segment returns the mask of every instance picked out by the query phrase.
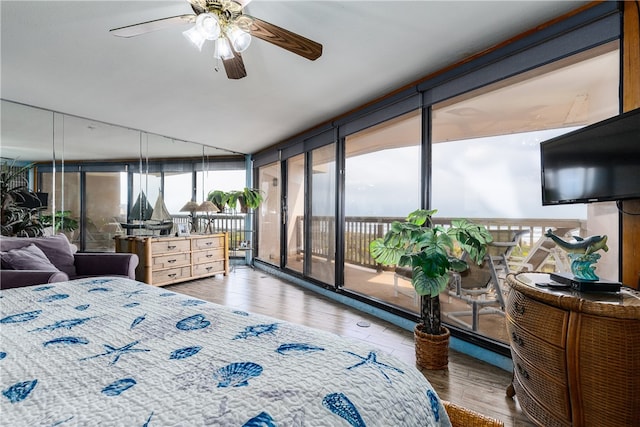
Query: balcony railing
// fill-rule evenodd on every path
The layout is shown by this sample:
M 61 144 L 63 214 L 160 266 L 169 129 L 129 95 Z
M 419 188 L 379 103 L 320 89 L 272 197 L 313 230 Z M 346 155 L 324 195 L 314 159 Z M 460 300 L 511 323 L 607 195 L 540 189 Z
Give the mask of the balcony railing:
M 377 217 L 354 216 L 345 218 L 345 263 L 375 269 L 380 268 L 379 264 L 374 261 L 369 252 L 369 244 L 373 239 L 384 236 L 393 221 L 403 221 L 402 217 Z M 572 219 L 502 218 L 468 218 L 475 223 L 484 225 L 490 230 L 525 231 L 521 236 L 520 244 L 521 254 L 526 254 L 531 247 L 543 236 L 547 229 L 572 229 L 572 234 L 584 236 L 586 231 L 584 220 Z M 311 223 L 311 234 L 310 239 L 312 256 L 329 260 L 333 260 L 335 253 L 334 237 L 335 233 L 335 218 L 327 216 L 313 216 Z M 244 233 L 246 216 L 241 214 L 218 214 L 208 216 L 196 216 L 196 223 L 198 232 L 233 232 L 236 239 L 240 241 L 249 240 L 250 234 Z M 303 216 L 296 216 L 296 248 L 303 248 Z M 438 217 L 434 219 L 434 223 L 447 227 L 453 218 Z M 174 216 L 174 222 L 179 223 L 188 223 L 189 216 Z M 229 246 L 234 246 L 232 241 Z
M 346 217 L 345 224 L 345 263 L 371 268 L 379 268 L 378 264 L 374 261 L 369 252 L 369 243 L 376 238 L 384 236 L 393 221 L 401 221 L 405 218 L 391 217 Z M 521 252 L 525 253 L 543 236 L 547 229 L 564 228 L 572 229 L 574 234 L 583 236 L 585 231 L 584 221 L 569 219 L 516 219 L 494 218 L 469 218 L 475 223 L 484 225 L 490 230 L 523 231 L 520 242 Z M 335 221 L 333 217 L 314 216 L 312 220 L 311 229 L 311 248 L 312 256 L 328 259 L 332 259 L 335 252 L 333 241 L 335 226 Z M 296 219 L 296 228 L 298 243 L 297 247 L 302 248 L 302 229 L 303 217 L 299 215 Z M 453 218 L 434 218 L 434 223 L 447 227 Z

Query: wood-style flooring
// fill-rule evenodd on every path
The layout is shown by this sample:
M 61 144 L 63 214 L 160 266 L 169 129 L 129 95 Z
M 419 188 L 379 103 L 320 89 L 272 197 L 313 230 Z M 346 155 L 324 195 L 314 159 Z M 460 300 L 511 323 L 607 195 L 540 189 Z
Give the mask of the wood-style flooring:
M 220 304 L 332 332 L 339 335 L 367 341 L 411 364 L 415 364 L 415 358 L 412 333 L 371 315 L 347 306 L 316 293 L 279 279 L 258 270 L 244 267 L 236 268 L 226 276 L 221 275 L 170 286 L 166 289 Z M 521 410 L 516 400 L 506 397 L 505 390 L 511 379 L 511 373 L 450 349 L 448 370 L 439 371 L 422 370 L 441 398 L 505 422 L 505 427 L 534 427 Z

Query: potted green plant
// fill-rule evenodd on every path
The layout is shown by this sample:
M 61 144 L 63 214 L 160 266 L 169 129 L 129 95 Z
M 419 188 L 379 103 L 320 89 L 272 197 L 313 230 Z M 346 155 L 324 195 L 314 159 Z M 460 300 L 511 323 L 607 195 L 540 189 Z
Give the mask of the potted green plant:
M 40 201 L 36 193 L 31 190 L 28 186 L 27 173 L 34 166 L 30 164 L 22 167 L 7 166 L 3 165 L 0 175 L 0 224 L 1 234 L 5 236 L 32 237 L 42 236 L 44 233 L 44 228 L 38 219 L 38 213 L 45 206 L 33 207 L 28 206 L 38 205 Z
M 226 206 L 227 206 L 229 199 L 229 193 L 221 190 L 213 190 L 208 193 L 207 198 L 210 201 L 218 208 L 219 212 L 224 212 Z
M 241 211 L 246 213 L 250 209 L 256 209 L 263 202 L 264 198 L 263 192 L 258 189 L 245 187 L 239 195 L 238 200 L 241 207 Z
M 53 227 L 53 232 L 55 233 L 59 231 L 62 231 L 66 233 L 70 233 L 78 229 L 79 225 L 77 219 L 71 217 L 71 211 L 67 210 L 63 211 L 57 211 L 55 214 L 55 222 L 53 218 L 54 216 L 50 214 L 41 216 L 41 221 L 44 227 Z
M 242 196 L 242 191 L 238 190 L 232 190 L 228 192 L 227 193 L 227 206 L 234 212 L 236 211 L 237 207 L 239 201 Z
M 455 247 L 467 252 L 472 261 L 481 264 L 487 250 L 487 244 L 492 241 L 492 236 L 484 226 L 475 224 L 465 219 L 452 220 L 449 228 L 433 224 L 432 217 L 438 210 L 418 210 L 410 213 L 404 222 L 394 221 L 384 237 L 373 240 L 370 244 L 370 252 L 374 260 L 384 265 L 390 266 L 407 267 L 411 269 L 410 280 L 417 294 L 421 296 L 421 322 L 413 329 L 416 340 L 416 355 L 418 365 L 430 369 L 445 369 L 448 362 L 448 352 L 449 330 L 441 323 L 439 294 L 446 289 L 450 279 L 450 272 L 462 272 L 468 268 L 467 262 L 454 255 Z M 440 344 L 440 350 L 425 350 L 419 346 L 428 345 L 432 340 Z

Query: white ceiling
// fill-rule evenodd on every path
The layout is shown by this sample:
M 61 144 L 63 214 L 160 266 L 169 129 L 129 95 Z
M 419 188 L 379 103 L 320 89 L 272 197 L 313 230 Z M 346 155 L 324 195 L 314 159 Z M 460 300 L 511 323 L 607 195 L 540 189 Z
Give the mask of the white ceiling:
M 322 57 L 312 62 L 256 38 L 243 56 L 248 77 L 230 81 L 222 69 L 218 73 L 210 44 L 199 53 L 180 33 L 190 25 L 167 29 L 128 39 L 113 37 L 108 29 L 191 12 L 188 1 L 1 1 L 1 95 L 3 99 L 90 119 L 97 123 L 86 122 L 85 130 L 108 123 L 169 137 L 155 148 L 172 147 L 171 154 L 191 154 L 180 141 L 188 141 L 241 153 L 252 153 L 333 118 L 587 3 L 583 1 L 290 1 L 252 0 L 244 12 L 322 43 L 324 48 Z M 2 105 L 2 157 L 38 160 L 51 158 L 51 115 L 37 112 L 38 119 L 27 120 L 29 112 Z M 86 159 L 130 157 L 127 150 L 138 149 L 129 137 L 124 143 L 107 139 L 65 147 L 65 159 Z M 37 135 L 19 136 L 26 128 Z M 71 130 L 71 117 L 62 125 Z M 224 154 L 219 150 L 211 150 L 211 154 Z

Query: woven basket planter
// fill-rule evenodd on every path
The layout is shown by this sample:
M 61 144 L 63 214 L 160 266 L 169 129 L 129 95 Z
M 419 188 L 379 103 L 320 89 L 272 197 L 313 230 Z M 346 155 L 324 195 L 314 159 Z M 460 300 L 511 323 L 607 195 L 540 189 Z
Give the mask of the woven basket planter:
M 416 357 L 416 364 L 422 368 L 432 370 L 438 370 L 447 369 L 448 365 L 448 357 L 450 332 L 446 327 L 442 327 L 442 334 L 438 335 L 433 335 L 422 332 L 419 328 L 418 324 L 414 329 L 414 337 Z

